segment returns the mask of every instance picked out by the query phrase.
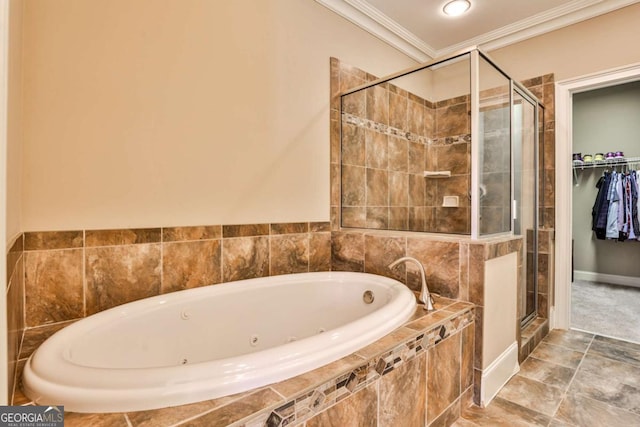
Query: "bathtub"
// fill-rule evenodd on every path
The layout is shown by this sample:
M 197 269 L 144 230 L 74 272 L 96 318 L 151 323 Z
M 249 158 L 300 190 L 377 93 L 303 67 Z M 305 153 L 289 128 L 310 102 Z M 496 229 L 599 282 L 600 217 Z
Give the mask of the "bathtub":
M 414 312 L 416 298 L 406 286 L 395 280 L 373 274 L 341 272 L 320 272 L 295 274 L 237 281 L 166 294 L 122 305 L 87 317 L 59 331 L 43 343 L 28 360 L 24 368 L 23 383 L 25 394 L 39 405 L 58 404 L 73 412 L 121 412 L 153 409 L 196 402 L 225 396 L 287 379 L 341 358 L 369 344 L 403 324 Z

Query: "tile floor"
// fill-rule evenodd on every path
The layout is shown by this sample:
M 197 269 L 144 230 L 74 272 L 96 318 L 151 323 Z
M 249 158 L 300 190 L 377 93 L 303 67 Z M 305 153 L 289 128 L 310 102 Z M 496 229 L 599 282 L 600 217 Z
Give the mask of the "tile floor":
M 461 417 L 454 423 L 454 427 L 500 426 L 591 427 L 625 427 L 640 426 L 640 345 L 582 332 L 553 330 L 524 362 L 519 373 L 511 379 L 487 408 L 470 407 L 463 411 Z

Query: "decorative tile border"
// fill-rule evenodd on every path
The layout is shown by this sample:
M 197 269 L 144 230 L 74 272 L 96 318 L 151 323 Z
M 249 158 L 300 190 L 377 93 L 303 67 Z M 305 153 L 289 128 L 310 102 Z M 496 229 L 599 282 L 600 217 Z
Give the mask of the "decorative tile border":
M 428 327 L 417 335 L 376 356 L 364 362 L 359 366 L 347 372 L 339 374 L 334 378 L 312 389 L 301 393 L 277 408 L 269 412 L 268 417 L 263 413 L 256 415 L 254 419 L 246 422 L 244 426 L 264 425 L 270 427 L 278 427 L 298 425 L 382 378 L 432 348 L 445 339 L 461 331 L 466 327 L 474 322 L 475 315 L 472 304 L 460 302 L 450 306 L 462 310 L 456 314 L 447 311 L 450 307 L 445 307 L 445 311 L 449 317 Z M 410 322 L 406 327 L 411 328 Z
M 430 139 L 423 136 L 394 127 L 365 118 L 359 117 L 349 113 L 343 112 L 342 117 L 343 123 L 351 124 L 363 128 L 372 130 L 384 134 L 398 137 L 409 141 L 422 143 L 426 145 L 430 143 Z

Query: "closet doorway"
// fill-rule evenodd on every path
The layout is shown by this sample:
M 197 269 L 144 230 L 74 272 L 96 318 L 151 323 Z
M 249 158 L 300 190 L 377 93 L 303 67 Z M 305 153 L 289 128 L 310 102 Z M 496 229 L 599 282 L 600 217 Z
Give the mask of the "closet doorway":
M 578 329 L 629 341 L 640 342 L 640 334 L 637 327 L 640 315 L 640 241 L 620 241 L 606 238 L 606 233 L 599 232 L 600 240 L 592 230 L 592 211 L 598 192 L 597 183 L 604 185 L 604 175 L 630 176 L 626 172 L 640 169 L 640 125 L 637 118 L 640 114 L 640 63 L 629 66 L 556 84 L 557 114 L 556 130 L 557 136 L 556 162 L 557 170 L 556 215 L 556 261 L 555 306 L 552 315 L 552 327 L 567 329 Z M 618 159 L 601 162 L 597 153 L 618 155 Z M 585 165 L 572 165 L 573 153 L 580 153 Z

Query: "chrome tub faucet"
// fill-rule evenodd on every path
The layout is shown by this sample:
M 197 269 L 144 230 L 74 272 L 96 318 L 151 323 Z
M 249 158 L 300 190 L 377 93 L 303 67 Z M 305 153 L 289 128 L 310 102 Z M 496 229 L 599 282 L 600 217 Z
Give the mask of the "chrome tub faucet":
M 433 300 L 429 292 L 427 287 L 425 270 L 422 264 L 416 259 L 412 257 L 402 257 L 389 264 L 388 268 L 392 269 L 401 263 L 406 262 L 411 262 L 417 265 L 420 272 L 422 284 L 420 293 L 419 300 L 424 306 L 424 309 L 430 311 L 434 310 Z

